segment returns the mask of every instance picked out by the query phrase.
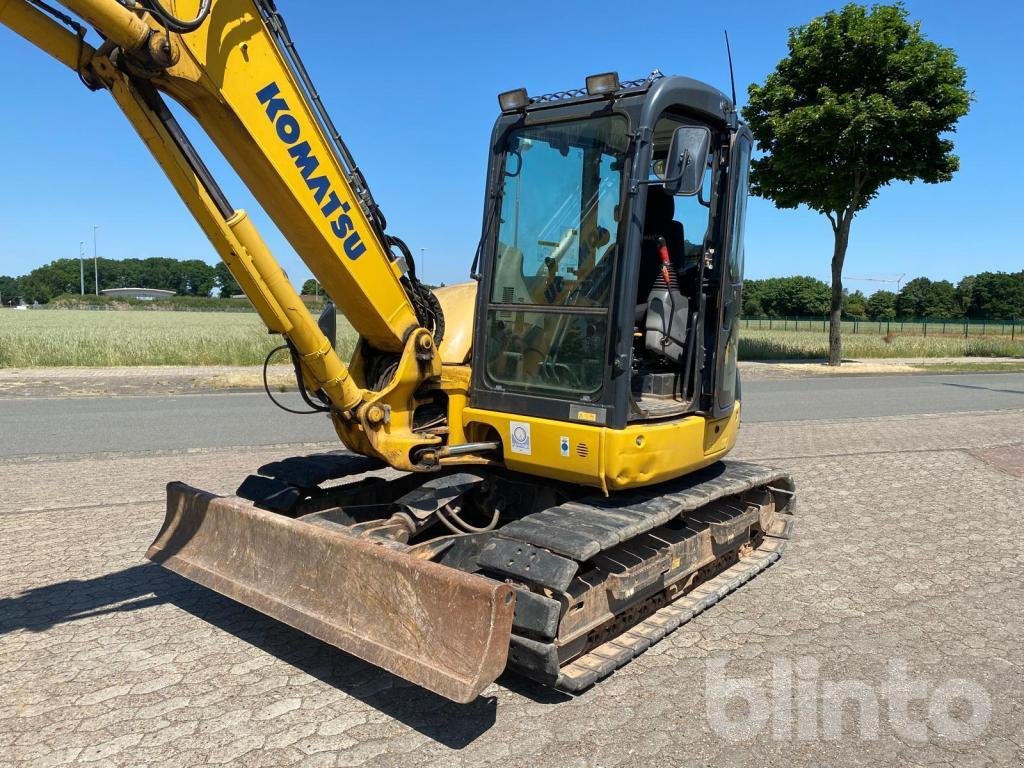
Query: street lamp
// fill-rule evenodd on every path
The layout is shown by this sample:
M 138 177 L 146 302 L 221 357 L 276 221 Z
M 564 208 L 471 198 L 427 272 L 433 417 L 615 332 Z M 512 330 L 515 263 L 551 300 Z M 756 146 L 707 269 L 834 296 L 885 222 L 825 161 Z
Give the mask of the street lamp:
M 80 293 L 83 297 L 85 295 L 84 278 L 84 241 L 80 241 Z
M 97 244 L 97 233 L 98 225 L 94 225 L 94 273 L 95 295 L 99 297 L 98 278 Z

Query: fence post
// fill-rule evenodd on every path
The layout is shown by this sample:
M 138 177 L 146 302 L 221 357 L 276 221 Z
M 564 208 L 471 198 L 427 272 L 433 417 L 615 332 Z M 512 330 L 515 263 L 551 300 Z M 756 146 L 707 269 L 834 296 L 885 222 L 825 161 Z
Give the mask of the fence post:
M 969 321 L 968 318 L 965 318 L 964 323 L 964 337 L 967 338 L 968 334 L 968 325 Z
M 923 320 L 923 335 L 926 339 L 927 337 L 927 320 Z

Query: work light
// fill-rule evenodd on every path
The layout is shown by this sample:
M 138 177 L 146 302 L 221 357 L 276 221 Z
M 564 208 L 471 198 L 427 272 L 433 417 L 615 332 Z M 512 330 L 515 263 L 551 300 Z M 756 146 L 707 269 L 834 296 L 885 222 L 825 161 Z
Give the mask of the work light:
M 620 88 L 620 81 L 616 71 L 588 76 L 586 78 L 586 90 L 588 94 L 592 96 L 612 93 L 616 91 Z
M 525 88 L 521 88 L 499 93 L 498 98 L 500 107 L 503 112 L 508 112 L 522 109 L 529 104 L 529 97 Z

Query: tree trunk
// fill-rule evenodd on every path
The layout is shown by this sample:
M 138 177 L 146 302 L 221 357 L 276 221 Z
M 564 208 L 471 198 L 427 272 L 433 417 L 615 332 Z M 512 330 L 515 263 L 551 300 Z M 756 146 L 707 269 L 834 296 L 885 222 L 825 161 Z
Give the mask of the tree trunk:
M 842 358 L 841 324 L 843 296 L 842 273 L 853 215 L 853 211 L 847 210 L 839 214 L 834 229 L 834 251 L 831 264 L 831 278 L 832 282 L 829 335 L 829 347 L 828 366 L 840 366 Z

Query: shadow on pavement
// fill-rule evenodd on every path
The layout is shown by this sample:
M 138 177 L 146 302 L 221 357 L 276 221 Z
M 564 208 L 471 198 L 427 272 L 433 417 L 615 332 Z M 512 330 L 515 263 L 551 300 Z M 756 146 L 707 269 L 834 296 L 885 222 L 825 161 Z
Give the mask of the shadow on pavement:
M 407 682 L 390 673 L 153 564 L 146 563 L 92 579 L 64 581 L 32 589 L 12 598 L 0 599 L 0 635 L 22 629 L 39 633 L 64 622 L 170 603 L 260 649 L 384 713 L 449 748 L 462 749 L 492 727 L 496 720 L 497 698 L 483 697 L 463 706 Z M 542 691 L 534 691 L 525 680 L 502 680 L 512 690 L 525 686 L 519 693 L 542 702 Z
M 943 382 L 944 386 L 980 390 L 984 390 L 994 392 L 1012 394 L 1019 394 L 1024 395 L 1024 390 L 999 388 L 986 386 L 949 382 Z

